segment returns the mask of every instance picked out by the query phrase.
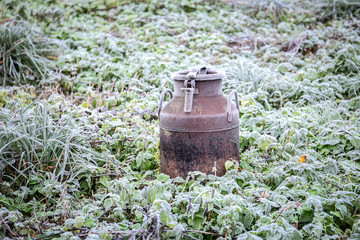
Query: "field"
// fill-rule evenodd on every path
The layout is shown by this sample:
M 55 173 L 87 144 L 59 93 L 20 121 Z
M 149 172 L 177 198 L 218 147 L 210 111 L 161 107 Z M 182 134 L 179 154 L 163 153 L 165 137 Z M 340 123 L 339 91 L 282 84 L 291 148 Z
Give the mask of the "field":
M 1 0 L 0 8 L 0 239 L 185 239 L 236 239 L 240 240 L 277 239 L 360 239 L 360 2 L 355 0 L 299 0 L 243 0 L 180 0 L 119 1 L 111 0 L 34 0 L 30 1 Z M 235 89 L 239 93 L 240 113 L 240 162 L 227 161 L 227 174 L 222 177 L 192 171 L 185 179 L 179 177 L 172 179 L 159 171 L 159 123 L 157 113 L 160 95 L 165 88 L 173 89 L 172 72 L 186 69 L 201 64 L 224 70 L 228 76 L 222 81 L 225 96 Z

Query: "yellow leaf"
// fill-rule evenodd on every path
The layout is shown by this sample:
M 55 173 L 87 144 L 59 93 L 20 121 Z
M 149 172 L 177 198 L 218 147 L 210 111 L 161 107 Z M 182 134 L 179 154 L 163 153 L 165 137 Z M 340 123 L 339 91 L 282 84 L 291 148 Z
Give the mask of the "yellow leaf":
M 249 100 L 245 99 L 247 100 L 241 100 L 241 106 L 244 107 L 248 104 L 246 103 L 249 103 Z
M 84 104 L 83 102 L 81 106 L 84 108 L 88 108 L 88 106 L 89 106 L 87 102 L 84 102 Z
M 305 155 L 302 155 L 298 161 L 298 163 L 302 163 L 306 161 L 306 157 L 308 157 L 304 154 Z
M 48 59 L 57 60 L 59 58 L 56 56 L 47 56 Z

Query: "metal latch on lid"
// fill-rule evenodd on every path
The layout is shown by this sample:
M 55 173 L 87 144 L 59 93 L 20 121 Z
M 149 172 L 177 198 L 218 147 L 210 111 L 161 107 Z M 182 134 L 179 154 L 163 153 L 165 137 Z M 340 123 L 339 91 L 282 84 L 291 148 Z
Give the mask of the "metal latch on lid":
M 190 70 L 187 76 L 188 79 L 184 81 L 184 87 L 186 88 L 182 88 L 180 89 L 184 91 L 185 99 L 184 108 L 184 112 L 191 112 L 192 110 L 193 100 L 193 96 L 194 94 L 198 94 L 199 92 L 198 88 L 195 88 L 195 80 L 199 74 L 202 75 L 203 75 L 207 74 L 208 68 L 205 66 L 198 69 L 194 69 Z M 188 81 L 189 80 L 191 80 L 190 89 L 188 86 Z

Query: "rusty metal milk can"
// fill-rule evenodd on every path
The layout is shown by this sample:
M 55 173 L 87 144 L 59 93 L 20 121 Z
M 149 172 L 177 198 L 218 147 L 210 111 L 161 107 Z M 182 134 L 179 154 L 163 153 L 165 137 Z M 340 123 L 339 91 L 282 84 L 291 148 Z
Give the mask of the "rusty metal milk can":
M 190 70 L 175 72 L 171 76 L 174 81 L 174 94 L 169 90 L 164 90 L 161 95 L 158 113 L 159 114 L 160 132 L 161 172 L 170 175 L 172 178 L 177 176 L 186 177 L 189 171 L 199 171 L 209 174 L 214 174 L 214 166 L 216 169 L 216 175 L 221 176 L 225 174 L 225 162 L 230 159 L 239 160 L 239 105 L 237 92 L 233 90 L 227 98 L 222 94 L 222 80 L 225 76 L 225 73 L 205 67 Z M 167 92 L 170 96 L 170 102 L 162 109 L 162 103 Z M 230 102 L 235 95 L 236 107 Z

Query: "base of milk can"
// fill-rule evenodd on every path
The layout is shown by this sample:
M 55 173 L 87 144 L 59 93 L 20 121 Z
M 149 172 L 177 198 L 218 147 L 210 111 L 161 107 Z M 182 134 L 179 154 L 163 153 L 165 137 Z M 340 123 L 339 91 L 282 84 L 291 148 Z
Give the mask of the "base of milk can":
M 160 130 L 161 140 L 160 144 L 161 152 L 161 171 L 173 178 L 179 176 L 185 178 L 190 171 L 199 171 L 208 174 L 215 174 L 214 167 L 216 168 L 216 175 L 221 176 L 225 174 L 225 162 L 230 159 L 237 160 L 239 159 L 239 148 L 238 150 L 239 132 L 237 127 L 233 129 L 210 132 L 173 132 L 162 129 Z

